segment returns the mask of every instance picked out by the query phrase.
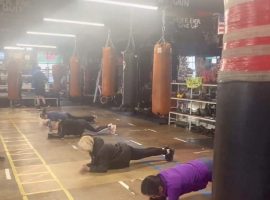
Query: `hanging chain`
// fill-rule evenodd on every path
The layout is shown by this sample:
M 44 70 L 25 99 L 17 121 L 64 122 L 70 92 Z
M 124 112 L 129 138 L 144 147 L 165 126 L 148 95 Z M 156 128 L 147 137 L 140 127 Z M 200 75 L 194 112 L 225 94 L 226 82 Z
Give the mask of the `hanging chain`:
M 166 24 L 166 13 L 165 8 L 162 12 L 162 40 L 165 44 L 165 38 Z
M 161 39 L 157 42 L 161 43 L 165 43 L 166 42 L 165 38 L 166 26 L 166 13 L 165 8 L 162 12 L 162 34 Z
M 128 42 L 125 52 L 129 50 L 129 49 L 134 50 L 135 48 L 135 42 L 133 32 L 133 20 L 131 15 L 130 19 L 130 23 L 129 34 Z
M 113 47 L 114 49 L 114 47 L 111 37 L 111 31 L 109 28 L 108 32 L 108 36 L 106 42 L 105 47 Z

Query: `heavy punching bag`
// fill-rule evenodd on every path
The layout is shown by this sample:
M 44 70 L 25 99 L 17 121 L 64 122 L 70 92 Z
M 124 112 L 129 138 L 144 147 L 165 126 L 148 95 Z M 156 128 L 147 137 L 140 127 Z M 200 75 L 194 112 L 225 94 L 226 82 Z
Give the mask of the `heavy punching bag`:
M 122 106 L 126 107 L 133 108 L 137 105 L 138 99 L 138 57 L 133 51 L 129 50 L 129 51 L 124 52 L 123 57 L 123 97 Z
M 81 97 L 81 73 L 80 66 L 78 58 L 74 55 L 73 55 L 70 60 L 70 84 L 69 89 L 70 97 Z
M 8 62 L 7 66 L 8 76 L 8 99 L 11 100 L 17 100 L 21 98 L 20 96 L 21 86 L 22 82 L 21 84 L 22 79 L 20 69 L 21 71 L 21 66 L 20 68 L 21 63 L 19 59 L 13 58 L 11 58 Z
M 111 47 L 105 47 L 103 48 L 102 65 L 102 97 L 112 97 L 115 95 L 116 91 L 116 79 L 117 71 L 114 53 L 114 49 Z
M 223 62 L 219 78 L 217 105 L 217 120 L 214 153 L 214 173 L 213 196 L 214 200 L 270 200 L 270 127 L 269 123 L 270 105 L 270 0 L 225 0 L 226 16 L 226 31 L 224 37 Z
M 157 115 L 168 115 L 170 110 L 170 106 L 171 86 L 170 87 L 171 80 L 171 72 L 172 68 L 171 64 L 172 58 L 172 49 L 170 44 L 168 43 L 158 43 L 155 45 L 154 52 L 153 73 L 152 94 L 152 112 Z

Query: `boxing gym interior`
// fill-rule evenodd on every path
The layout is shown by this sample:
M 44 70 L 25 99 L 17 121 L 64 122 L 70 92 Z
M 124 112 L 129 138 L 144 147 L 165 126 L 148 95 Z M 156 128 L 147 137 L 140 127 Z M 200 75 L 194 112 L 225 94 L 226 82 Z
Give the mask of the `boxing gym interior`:
M 7 200 L 162 200 L 178 200 L 270 200 L 270 139 L 269 130 L 270 94 L 270 0 L 66 0 L 0 0 L 0 7 L 0 200 Z M 201 189 L 186 189 L 199 184 L 199 175 L 192 178 L 192 185 L 184 185 L 185 180 L 178 180 L 169 184 L 169 178 L 158 187 L 158 195 L 145 193 L 142 188 L 146 177 L 164 173 L 176 166 L 192 166 L 192 160 L 210 159 L 214 168 L 206 168 L 212 176 Z M 95 138 L 101 138 L 104 144 L 113 148 L 121 144 L 138 151 L 150 148 L 158 148 L 164 153 L 154 156 L 145 156 L 141 159 L 129 159 L 129 166 L 107 170 L 102 173 L 92 172 L 94 163 L 98 154 L 94 155 L 97 143 Z M 176 198 L 170 197 L 170 189 L 177 191 L 177 181 L 183 182 L 186 192 L 178 192 Z M 87 152 L 80 143 L 85 136 L 95 145 Z M 77 125 L 64 125 L 68 121 L 82 122 L 93 129 L 83 128 L 77 131 Z M 181 176 L 188 177 L 192 172 L 178 170 Z M 106 131 L 101 131 L 97 127 L 105 127 Z M 82 166 L 87 169 L 86 173 L 81 170 Z

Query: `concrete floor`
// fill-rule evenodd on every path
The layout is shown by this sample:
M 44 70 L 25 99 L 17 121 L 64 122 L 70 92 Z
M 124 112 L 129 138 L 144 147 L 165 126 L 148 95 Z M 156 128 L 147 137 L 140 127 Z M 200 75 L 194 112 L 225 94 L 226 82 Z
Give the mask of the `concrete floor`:
M 131 164 L 130 168 L 119 170 L 111 170 L 107 173 L 103 174 L 86 174 L 82 175 L 78 172 L 82 165 L 87 163 L 89 158 L 87 154 L 75 148 L 79 138 L 67 138 L 60 140 L 47 140 L 48 129 L 43 126 L 37 110 L 29 108 L 21 109 L 0 109 L 0 134 L 1 138 L 0 149 L 0 155 L 5 156 L 5 161 L 0 161 L 0 200 L 17 200 L 21 199 L 38 200 L 63 200 L 67 199 L 86 200 L 103 200 L 107 199 L 114 200 L 144 200 L 148 199 L 140 194 L 140 185 L 141 181 L 145 176 L 158 173 L 161 170 L 186 161 L 201 157 L 212 156 L 212 139 L 199 135 L 186 132 L 184 129 L 163 125 L 161 126 L 150 122 L 135 118 L 116 114 L 109 111 L 96 108 L 84 107 L 64 107 L 62 109 L 75 115 L 90 114 L 94 114 L 98 116 L 97 123 L 101 125 L 104 124 L 113 123 L 117 125 L 117 135 L 101 136 L 108 142 L 112 142 L 123 141 L 136 147 L 147 147 L 154 146 L 161 147 L 167 145 L 176 149 L 175 158 L 175 162 L 170 163 L 166 162 L 162 156 L 154 157 L 134 162 Z M 187 200 L 207 200 L 211 199 L 211 184 L 207 189 L 202 191 L 185 195 L 180 199 Z

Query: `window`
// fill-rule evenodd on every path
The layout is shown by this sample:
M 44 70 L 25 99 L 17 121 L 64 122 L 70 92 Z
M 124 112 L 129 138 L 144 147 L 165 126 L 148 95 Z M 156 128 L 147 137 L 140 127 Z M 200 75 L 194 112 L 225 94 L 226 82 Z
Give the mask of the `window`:
M 188 56 L 187 59 L 188 68 L 192 69 L 193 73 L 192 74 L 193 77 L 195 77 L 196 71 L 195 56 Z

